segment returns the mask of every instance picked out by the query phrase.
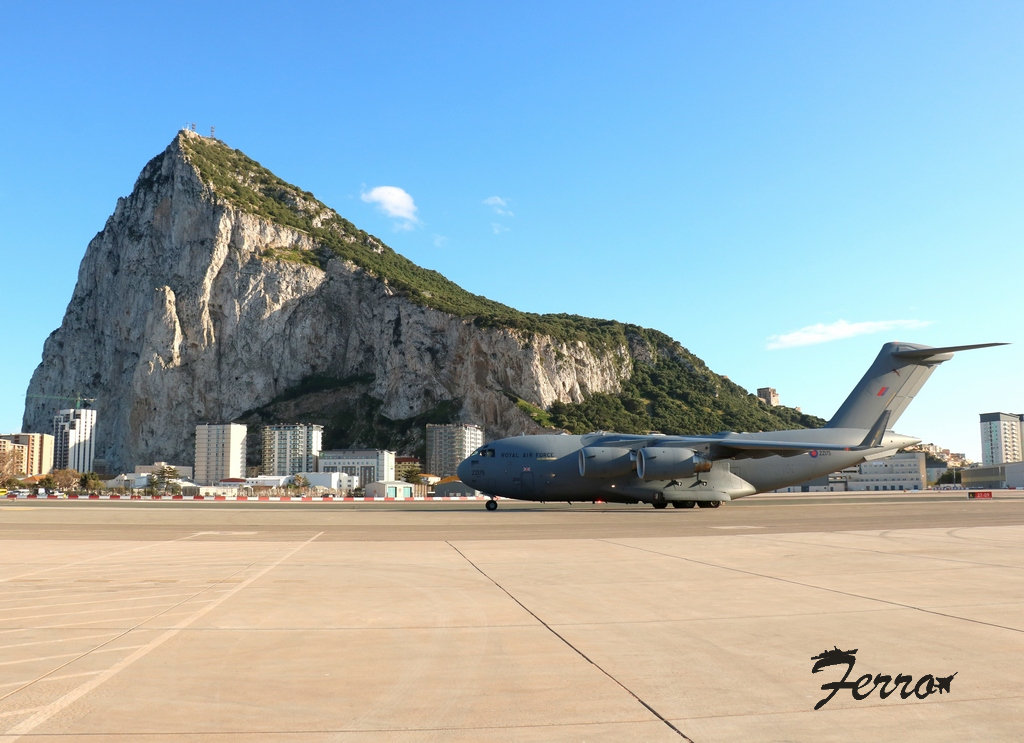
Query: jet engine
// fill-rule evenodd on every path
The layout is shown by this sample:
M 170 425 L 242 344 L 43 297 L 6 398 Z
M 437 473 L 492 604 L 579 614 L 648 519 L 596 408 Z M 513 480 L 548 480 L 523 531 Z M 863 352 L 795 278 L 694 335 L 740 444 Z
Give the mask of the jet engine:
M 639 478 L 646 481 L 657 480 L 667 480 L 691 477 L 696 474 L 711 471 L 712 461 L 691 449 L 685 448 L 663 447 L 646 447 L 639 450 L 637 454 L 637 474 Z
M 605 478 L 623 476 L 631 473 L 635 466 L 635 455 L 631 450 L 619 447 L 584 447 L 579 452 L 579 476 L 590 478 Z

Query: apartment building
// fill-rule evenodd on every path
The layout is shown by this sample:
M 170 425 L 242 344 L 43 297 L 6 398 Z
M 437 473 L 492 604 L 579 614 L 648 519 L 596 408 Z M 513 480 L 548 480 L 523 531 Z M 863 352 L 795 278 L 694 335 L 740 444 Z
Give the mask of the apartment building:
M 201 424 L 196 427 L 195 456 L 195 482 L 202 486 L 214 485 L 227 478 L 245 478 L 246 426 L 241 424 Z
M 289 476 L 304 472 L 315 472 L 322 447 L 323 426 L 314 424 L 283 424 L 266 426 L 262 429 L 262 464 L 261 473 L 265 475 L 279 475 Z
M 28 446 L 11 442 L 5 438 L 0 438 L 0 478 L 22 476 L 26 474 L 28 454 Z
M 475 450 L 483 444 L 483 429 L 476 424 L 458 423 L 456 424 L 427 424 L 426 429 L 426 472 L 443 478 L 455 475 L 458 465 Z
M 16 433 L 0 435 L 0 440 L 5 440 L 18 445 L 26 446 L 26 454 L 24 474 L 28 476 L 42 475 L 50 473 L 54 468 L 54 438 L 51 434 L 37 433 Z
M 97 410 L 89 408 L 60 410 L 53 418 L 53 469 L 69 469 L 84 473 L 92 471 L 95 454 L 95 440 L 94 435 L 97 418 Z
M 980 425 L 982 456 L 982 463 L 986 465 L 1016 462 L 1024 460 L 1024 452 L 1022 452 L 1022 423 L 1024 416 L 1017 414 L 1010 414 L 999 412 L 980 414 Z

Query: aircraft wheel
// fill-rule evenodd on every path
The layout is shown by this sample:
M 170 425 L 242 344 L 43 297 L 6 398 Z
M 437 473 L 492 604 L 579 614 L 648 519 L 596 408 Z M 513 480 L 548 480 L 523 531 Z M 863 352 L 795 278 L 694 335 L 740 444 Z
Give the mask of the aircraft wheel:
M 672 505 L 676 508 L 683 508 L 692 509 L 695 505 L 695 501 L 690 500 L 686 501 L 674 501 Z
M 651 503 L 654 508 L 659 509 L 663 509 L 667 506 L 667 502 L 663 493 L 659 492 L 654 495 Z
M 652 506 L 656 509 L 662 509 L 666 508 L 667 504 L 665 501 L 653 501 Z
M 486 509 L 490 511 L 496 510 L 498 507 L 497 501 L 493 499 L 489 499 L 485 504 Z
M 702 508 L 717 508 L 721 505 L 721 501 L 699 501 L 698 506 Z

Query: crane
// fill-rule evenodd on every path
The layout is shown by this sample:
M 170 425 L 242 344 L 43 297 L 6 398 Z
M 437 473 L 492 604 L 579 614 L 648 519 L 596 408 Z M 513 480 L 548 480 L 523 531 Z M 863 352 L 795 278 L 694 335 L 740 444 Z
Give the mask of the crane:
M 53 399 L 56 400 L 71 401 L 75 403 L 74 409 L 82 409 L 85 402 L 84 407 L 89 407 L 89 404 L 95 402 L 96 398 L 86 397 L 80 394 L 72 396 L 40 395 L 41 394 L 28 394 L 27 398 Z

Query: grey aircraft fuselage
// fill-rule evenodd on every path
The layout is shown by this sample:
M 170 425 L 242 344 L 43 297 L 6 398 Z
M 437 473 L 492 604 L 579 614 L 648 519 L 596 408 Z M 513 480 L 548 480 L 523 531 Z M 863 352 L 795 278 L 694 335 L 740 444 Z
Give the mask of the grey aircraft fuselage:
M 638 435 L 627 440 L 625 435 L 597 432 L 583 435 L 546 434 L 506 438 L 487 444 L 460 465 L 458 473 L 463 482 L 487 494 L 528 501 L 568 501 L 601 500 L 608 502 L 659 504 L 663 497 L 666 503 L 711 502 L 738 498 L 803 482 L 858 464 L 866 459 L 864 450 L 813 449 L 794 456 L 773 455 L 756 459 L 718 460 L 708 472 L 654 481 L 640 480 L 633 471 L 623 475 L 588 479 L 579 473 L 580 452 L 591 447 L 601 447 L 606 440 L 617 446 L 627 445 L 638 449 L 656 447 L 670 437 L 662 435 Z M 879 447 L 888 454 L 918 442 L 915 438 L 888 433 Z M 771 433 L 774 440 L 787 433 L 804 434 L 803 430 Z
M 824 428 L 689 436 L 656 434 L 640 435 L 598 432 L 581 435 L 555 434 L 525 435 L 497 440 L 480 447 L 459 465 L 457 475 L 466 485 L 489 495 L 529 501 L 599 501 L 625 503 L 648 503 L 656 507 L 717 507 L 722 502 L 797 484 L 870 460 L 887 456 L 920 440 L 894 433 L 890 428 L 938 364 L 952 358 L 953 352 L 1003 344 L 979 344 L 938 348 L 906 343 L 887 343 L 844 403 Z M 492 510 L 498 506 L 492 496 L 486 506 Z

